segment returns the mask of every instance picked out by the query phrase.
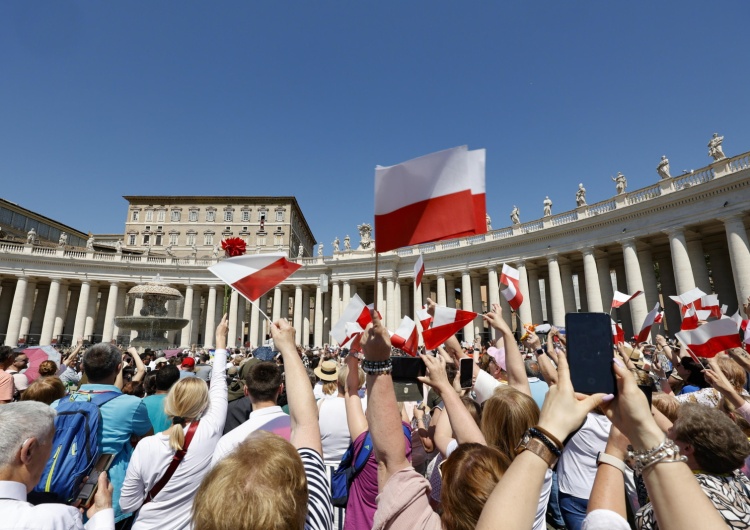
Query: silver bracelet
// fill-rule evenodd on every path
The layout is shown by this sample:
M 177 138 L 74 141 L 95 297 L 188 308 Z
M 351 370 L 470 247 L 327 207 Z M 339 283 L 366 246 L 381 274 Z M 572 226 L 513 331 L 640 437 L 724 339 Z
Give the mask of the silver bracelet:
M 374 361 L 364 360 L 361 366 L 363 371 L 368 375 L 381 375 L 390 374 L 392 371 L 392 362 L 390 358 L 382 361 Z
M 686 462 L 687 458 L 679 454 L 679 449 L 673 441 L 665 437 L 664 442 L 654 448 L 643 451 L 637 451 L 629 448 L 627 455 L 628 463 L 638 477 L 641 475 L 645 469 L 659 463 L 665 463 Z

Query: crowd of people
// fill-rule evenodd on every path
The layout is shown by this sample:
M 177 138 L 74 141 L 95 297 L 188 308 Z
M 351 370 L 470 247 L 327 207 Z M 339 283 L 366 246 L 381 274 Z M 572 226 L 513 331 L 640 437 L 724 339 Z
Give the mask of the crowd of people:
M 529 328 L 521 338 L 513 333 L 497 304 L 483 316 L 495 339 L 466 345 L 453 335 L 434 352 L 420 352 L 425 374 L 412 381 L 393 380 L 393 358 L 400 355 L 375 310 L 356 351 L 330 347 L 304 349 L 295 344 L 295 330 L 283 319 L 271 324 L 269 348 L 227 349 L 227 316 L 216 326 L 216 350 L 189 349 L 168 358 L 163 352 L 124 350 L 105 342 L 85 348 L 82 341 L 61 356 L 61 362 L 45 361 L 32 383 L 24 374 L 29 357 L 8 347 L 0 347 L 0 528 L 103 529 L 400 529 L 621 529 L 750 528 L 750 395 L 747 391 L 750 356 L 742 349 L 730 349 L 710 359 L 694 359 L 685 348 L 659 334 L 652 343 L 618 343 L 613 351 L 612 367 L 617 393 L 578 395 L 571 382 L 566 334 L 553 327 L 544 335 Z M 104 395 L 96 449 L 113 457 L 106 471 L 98 475 L 92 501 L 45 498 L 42 476 L 61 457 L 55 443 L 61 403 L 93 402 Z M 471 378 L 459 377 L 463 359 L 471 359 Z M 424 395 L 417 400 L 405 386 L 415 385 Z

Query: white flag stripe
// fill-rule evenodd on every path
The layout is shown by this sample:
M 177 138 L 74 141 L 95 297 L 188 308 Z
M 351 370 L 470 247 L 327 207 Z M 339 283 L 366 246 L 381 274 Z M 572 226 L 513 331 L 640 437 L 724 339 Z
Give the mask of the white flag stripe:
M 399 326 L 393 334 L 394 334 L 405 339 L 408 339 L 416 326 L 416 323 L 412 319 L 407 316 L 404 316 Z
M 445 325 L 451 324 L 456 321 L 456 317 L 457 311 L 455 308 L 451 308 L 442 306 L 435 306 L 435 313 L 433 319 L 432 327 L 435 328 Z
M 485 194 L 486 180 L 485 181 L 486 149 L 478 149 L 467 152 L 467 166 L 470 188 L 473 195 L 480 194 Z
M 702 325 L 695 329 L 677 332 L 676 335 L 684 345 L 689 345 L 704 344 L 712 338 L 723 336 L 737 335 L 736 324 L 730 319 L 719 319 Z
M 501 292 L 507 301 L 511 300 L 516 296 L 517 292 L 513 283 L 510 283 L 507 288 L 502 290 Z
M 365 307 L 365 304 L 357 294 L 354 294 L 350 299 L 339 320 L 333 327 L 331 330 L 331 335 L 336 342 L 341 343 L 347 337 L 346 328 L 347 322 L 356 322 L 362 311 Z
M 515 280 L 519 280 L 520 276 L 518 270 L 504 263 L 502 271 L 502 275 L 504 275 Z
M 680 295 L 676 296 L 670 296 L 670 300 L 671 299 L 681 305 L 687 305 L 691 304 L 705 296 L 706 294 L 697 287 Z
M 209 267 L 210 271 L 225 282 L 231 285 L 253 273 L 266 267 L 282 258 L 286 258 L 288 255 L 281 253 L 275 253 L 271 254 L 260 254 L 239 256 L 227 259 Z

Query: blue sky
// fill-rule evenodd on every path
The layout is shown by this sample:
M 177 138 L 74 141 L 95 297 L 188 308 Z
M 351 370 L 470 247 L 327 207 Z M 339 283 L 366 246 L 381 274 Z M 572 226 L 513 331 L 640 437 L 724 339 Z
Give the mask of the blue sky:
M 748 2 L 523 2 L 453 1 L 301 2 L 267 1 L 168 2 L 151 0 L 122 2 L 4 1 L 0 10 L 0 196 L 87 232 L 123 232 L 126 210 L 123 194 L 296 195 L 315 235 L 330 255 L 332 239 L 348 234 L 357 242 L 356 224 L 372 222 L 374 166 L 392 164 L 456 145 L 487 149 L 487 204 L 495 228 L 509 225 L 509 210 L 517 203 L 524 222 L 540 217 L 545 193 L 554 201 L 553 214 L 573 208 L 578 181 L 587 187 L 589 204 L 614 195 L 613 175 L 622 170 L 632 190 L 658 181 L 655 168 L 662 154 L 669 156 L 673 175 L 709 164 L 706 145 L 713 131 L 725 135 L 724 150 L 730 156 L 750 150 L 750 110 L 747 29 Z

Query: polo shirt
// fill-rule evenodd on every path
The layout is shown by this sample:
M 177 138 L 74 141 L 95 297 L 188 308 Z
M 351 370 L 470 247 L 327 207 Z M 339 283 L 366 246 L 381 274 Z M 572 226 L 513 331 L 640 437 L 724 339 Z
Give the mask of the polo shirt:
M 211 464 L 212 467 L 232 451 L 239 445 L 253 432 L 257 430 L 267 430 L 280 435 L 288 440 L 290 436 L 291 423 L 289 415 L 285 414 L 279 406 L 272 406 L 252 411 L 248 420 L 223 436 L 219 441 L 214 451 Z
M 12 401 L 15 392 L 15 388 L 13 376 L 9 373 L 1 369 L 0 370 L 0 401 Z
M 162 432 L 168 429 L 172 424 L 164 409 L 164 402 L 168 394 L 155 394 L 146 397 L 142 400 L 147 409 L 149 418 L 154 430 L 154 433 Z

